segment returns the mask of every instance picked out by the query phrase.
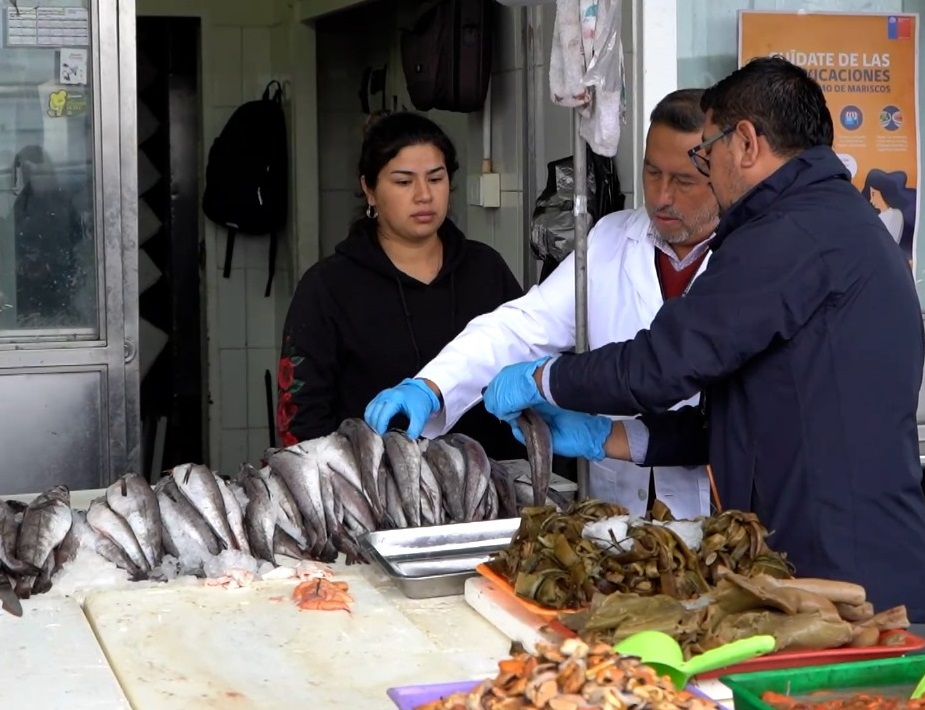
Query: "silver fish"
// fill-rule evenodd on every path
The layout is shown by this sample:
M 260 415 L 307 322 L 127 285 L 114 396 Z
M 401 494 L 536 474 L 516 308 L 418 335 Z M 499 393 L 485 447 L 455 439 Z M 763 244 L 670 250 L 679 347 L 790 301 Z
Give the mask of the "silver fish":
M 514 481 L 514 485 L 516 494 L 516 502 L 519 508 L 534 506 L 534 488 L 531 480 L 526 480 L 519 478 Z M 565 510 L 569 506 L 569 501 L 559 492 L 549 487 L 544 505 L 554 507 L 561 511 Z
M 16 556 L 20 560 L 42 570 L 55 549 L 64 539 L 70 529 L 72 522 L 69 491 L 66 486 L 58 485 L 39 495 L 29 504 L 24 512 L 17 541 Z M 16 584 L 16 593 L 21 598 L 30 598 L 37 576 L 27 575 L 20 578 Z
M 354 455 L 350 441 L 342 434 L 336 432 L 331 435 L 317 439 L 317 453 L 323 460 L 327 462 L 332 471 L 344 478 L 352 485 L 359 490 L 364 490 L 357 461 Z
M 385 518 L 384 524 L 387 525 L 391 523 L 392 517 L 388 509 L 387 500 L 389 484 L 389 479 L 394 483 L 394 475 L 389 464 L 387 456 L 383 455 L 380 465 L 377 481 L 377 486 L 379 499 L 383 507 L 383 511 Z
M 365 493 L 378 525 L 382 525 L 385 521 L 385 505 L 380 493 L 381 489 L 379 479 L 385 449 L 381 436 L 360 418 L 350 418 L 343 421 L 337 431 L 345 436 L 350 442 L 359 470 L 362 486 L 361 490 Z
M 487 456 L 481 445 L 469 436 L 458 433 L 447 435 L 446 440 L 462 452 L 465 462 L 465 476 L 463 496 L 465 515 L 465 520 L 469 522 L 481 520 L 483 515 L 482 501 L 487 491 L 490 475 L 490 464 Z
M 426 459 L 422 457 L 421 464 L 421 487 L 422 519 L 426 518 L 429 524 L 436 525 L 443 524 L 444 520 L 441 488 L 434 472 Z M 425 517 L 425 507 L 428 511 Z
M 16 512 L 5 502 L 0 499 L 0 583 L 6 578 L 1 571 L 4 569 L 16 575 L 28 575 L 37 576 L 41 569 L 20 560 L 16 556 L 16 548 L 19 531 L 19 524 L 16 520 Z
M 215 477 L 222 497 L 228 523 L 233 536 L 233 541 L 235 544 L 235 549 L 239 549 L 249 556 L 251 552 L 244 524 L 244 513 L 231 487 L 222 478 Z
M 277 508 L 277 522 L 291 535 L 304 544 L 305 530 L 303 518 L 291 491 L 278 473 L 267 467 L 262 473 L 270 491 L 270 496 Z
M 151 568 L 144 553 L 131 528 L 125 520 L 114 512 L 102 497 L 92 501 L 87 512 L 87 522 L 95 531 L 108 538 L 122 549 L 136 566 L 145 572 L 149 572 Z
M 142 568 L 135 564 L 125 551 L 108 537 L 99 533 L 87 523 L 87 512 L 74 510 L 73 513 L 72 530 L 77 538 L 81 547 L 88 549 L 119 568 L 128 572 L 135 582 L 147 578 L 147 573 Z
M 253 553 L 260 558 L 275 564 L 274 549 L 274 539 L 277 523 L 279 507 L 272 498 L 272 490 L 265 477 L 252 466 L 245 463 L 239 474 L 239 480 L 248 498 L 244 516 L 244 522 Z
M 318 467 L 322 494 L 325 520 L 328 532 L 337 550 L 345 554 L 347 564 L 350 565 L 362 560 L 356 542 L 346 527 L 344 521 L 344 510 L 343 501 L 335 492 L 335 480 L 339 476 L 324 462 L 320 462 Z
M 329 536 L 326 522 L 318 459 L 317 455 L 301 448 L 297 450 L 285 449 L 278 451 L 271 456 L 269 463 L 271 470 L 279 474 L 292 494 L 304 519 L 306 531 L 311 528 L 315 542 L 311 549 L 311 553 L 314 559 L 330 562 L 336 559 L 337 552 Z
M 377 527 L 377 522 L 366 497 L 362 492 L 354 487 L 345 479 L 334 473 L 333 485 L 335 493 L 352 520 L 356 525 L 350 528 L 358 535 L 367 532 L 375 531 Z
M 424 456 L 441 487 L 443 505 L 452 522 L 465 522 L 465 511 L 463 495 L 463 490 L 465 478 L 465 459 L 459 450 L 441 438 L 431 441 L 426 450 Z
M 386 514 L 392 528 L 401 529 L 408 527 L 408 522 L 404 512 L 402 499 L 393 475 L 390 468 L 385 475 L 380 480 L 384 482 L 386 491 Z
M 176 558 L 180 559 L 184 551 L 192 551 L 194 555 L 204 559 L 208 555 L 218 555 L 223 548 L 223 544 L 190 501 L 181 492 L 173 476 L 165 476 L 155 488 L 163 524 L 165 545 L 169 545 L 167 551 Z
M 49 581 L 54 576 L 68 563 L 76 559 L 81 543 L 79 526 L 76 521 L 77 517 L 77 511 L 72 511 L 72 522 L 67 534 L 62 541 L 48 558 L 53 561 L 53 566 L 49 575 Z M 33 588 L 34 593 L 40 593 Z
M 490 459 L 491 478 L 499 500 L 499 517 L 507 518 L 518 517 L 520 513 L 515 486 L 515 475 L 502 464 Z
M 0 502 L 0 542 L 2 542 L 8 555 L 15 557 L 16 544 L 19 530 L 19 522 L 16 518 L 17 513 L 8 502 Z
M 172 475 L 180 491 L 200 514 L 226 549 L 237 549 L 234 539 L 234 535 L 229 524 L 223 496 L 217 479 L 209 468 L 203 465 L 185 464 L 173 468 Z
M 386 452 L 406 519 L 410 527 L 419 527 L 421 523 L 421 452 L 416 442 L 410 439 L 402 432 L 390 430 L 383 437 Z
M 489 520 L 493 520 L 499 518 L 499 495 L 494 483 L 490 478 L 484 502 L 484 519 Z
M 518 418 L 518 422 L 525 439 L 533 486 L 533 501 L 535 506 L 541 506 L 545 503 L 551 475 L 552 459 L 552 449 L 551 434 L 547 424 L 537 412 L 531 408 L 524 411 Z
M 49 591 L 52 587 L 52 578 L 55 568 L 55 555 L 54 552 L 48 556 L 44 565 L 40 573 L 34 582 L 31 591 L 32 594 L 43 594 Z
M 23 613 L 22 606 L 20 601 L 14 590 L 12 579 L 0 571 L 0 608 L 14 616 L 21 617 Z
M 162 522 L 162 532 L 161 530 L 162 543 L 165 554 L 179 559 L 180 553 L 179 548 L 170 533 L 169 529 Z
M 340 433 L 336 433 L 318 440 L 318 454 L 321 462 L 325 463 L 335 476 L 334 487 L 339 499 L 349 511 L 353 521 L 357 523 L 359 530 L 363 532 L 375 530 L 377 526 L 377 518 L 372 509 L 367 496 L 363 491 L 363 485 L 357 461 L 348 438 Z
M 273 541 L 273 553 L 282 555 L 296 559 L 302 559 L 306 557 L 307 551 L 291 536 L 281 528 L 277 527 L 274 534 Z
M 143 552 L 150 568 L 157 566 L 163 557 L 162 526 L 160 512 L 156 495 L 146 480 L 139 474 L 130 471 L 106 489 L 106 501 L 112 511 L 124 519 L 132 530 Z

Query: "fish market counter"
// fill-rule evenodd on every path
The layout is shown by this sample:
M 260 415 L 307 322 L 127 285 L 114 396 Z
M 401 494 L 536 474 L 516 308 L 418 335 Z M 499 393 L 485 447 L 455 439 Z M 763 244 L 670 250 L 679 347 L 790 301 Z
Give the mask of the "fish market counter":
M 8 640 L 0 667 L 0 700 L 29 699 L 34 707 L 154 710 L 209 708 L 385 708 L 391 706 L 385 691 L 394 686 L 453 681 L 494 676 L 498 661 L 508 655 L 511 641 L 466 605 L 463 596 L 416 600 L 406 598 L 376 566 L 334 564 L 335 580 L 347 582 L 353 600 L 350 611 L 301 611 L 291 598 L 297 580 L 259 581 L 235 590 L 179 580 L 158 585 L 92 591 L 83 600 L 83 615 L 78 601 L 48 594 L 23 602 L 24 617 L 0 616 L 0 634 Z

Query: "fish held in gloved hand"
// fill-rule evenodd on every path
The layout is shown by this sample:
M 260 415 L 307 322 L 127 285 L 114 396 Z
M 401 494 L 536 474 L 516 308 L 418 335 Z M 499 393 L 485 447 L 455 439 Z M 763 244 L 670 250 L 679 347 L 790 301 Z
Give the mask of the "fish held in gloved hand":
M 541 506 L 545 504 L 552 471 L 552 441 L 549 427 L 539 414 L 534 409 L 528 409 L 523 411 L 517 421 L 525 440 L 531 472 L 534 495 L 533 506 Z

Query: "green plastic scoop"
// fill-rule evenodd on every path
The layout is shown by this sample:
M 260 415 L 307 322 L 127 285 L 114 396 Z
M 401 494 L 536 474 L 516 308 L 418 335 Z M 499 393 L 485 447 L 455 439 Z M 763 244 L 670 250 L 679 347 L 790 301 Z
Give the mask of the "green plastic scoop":
M 683 689 L 691 677 L 704 672 L 724 667 L 771 652 L 775 647 L 775 638 L 770 635 L 758 635 L 726 644 L 684 661 L 682 648 L 670 635 L 659 631 L 643 631 L 632 635 L 612 647 L 618 653 L 637 657 L 657 671 L 660 675 L 667 675 L 678 689 Z

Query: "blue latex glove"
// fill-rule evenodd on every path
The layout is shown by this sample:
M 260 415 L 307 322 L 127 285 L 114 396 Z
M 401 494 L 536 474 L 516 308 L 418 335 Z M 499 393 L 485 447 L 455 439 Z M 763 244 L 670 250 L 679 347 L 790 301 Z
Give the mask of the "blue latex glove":
M 536 369 L 549 360 L 548 356 L 532 362 L 524 362 L 504 367 L 491 381 L 483 393 L 483 402 L 486 410 L 502 420 L 510 422 L 518 416 L 523 410 L 546 401 L 540 393 L 534 381 L 533 376 Z
M 533 408 L 546 422 L 550 429 L 553 451 L 562 456 L 582 458 L 592 461 L 600 461 L 606 457 L 604 445 L 611 432 L 613 421 L 606 417 L 576 412 L 559 408 L 547 403 L 542 403 Z M 511 422 L 514 435 L 521 443 L 525 443 L 524 436 L 516 420 Z
M 380 392 L 367 406 L 364 415 L 365 422 L 381 435 L 385 434 L 392 419 L 399 414 L 405 414 L 409 420 L 407 436 L 413 440 L 420 437 L 428 419 L 439 411 L 441 406 L 438 398 L 423 380 L 406 378 L 397 386 Z

